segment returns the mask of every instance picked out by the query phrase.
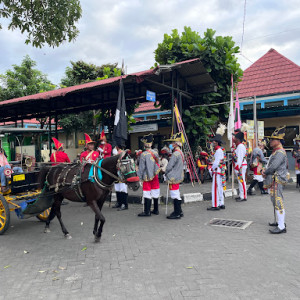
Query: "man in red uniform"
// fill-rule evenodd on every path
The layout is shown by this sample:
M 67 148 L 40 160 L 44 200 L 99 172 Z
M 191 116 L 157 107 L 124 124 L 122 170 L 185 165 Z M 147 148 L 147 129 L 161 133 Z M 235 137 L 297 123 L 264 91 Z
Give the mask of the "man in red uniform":
M 104 130 L 101 132 L 100 141 L 100 147 L 99 145 L 98 150 L 99 152 L 101 157 L 104 158 L 111 157 L 112 150 L 112 146 L 108 143 L 105 135 Z
M 67 154 L 64 152 L 63 147 L 63 143 L 59 142 L 56 138 L 52 138 L 53 142 L 54 142 L 55 150 L 51 155 L 50 160 L 51 161 L 53 166 L 58 164 L 63 163 L 65 162 L 70 163 L 70 160 Z
M 96 160 L 99 156 L 99 152 L 94 150 L 95 145 L 95 141 L 92 141 L 92 140 L 88 134 L 84 133 L 86 142 L 86 146 L 87 150 L 81 153 L 80 157 L 80 161 L 82 162 L 84 161 L 88 162 L 92 162 L 96 161 Z

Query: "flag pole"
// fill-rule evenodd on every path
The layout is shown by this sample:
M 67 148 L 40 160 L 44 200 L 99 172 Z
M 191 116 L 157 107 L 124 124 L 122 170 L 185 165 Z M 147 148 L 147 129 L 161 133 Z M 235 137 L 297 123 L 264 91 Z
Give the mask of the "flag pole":
M 231 123 L 233 120 L 233 129 L 231 126 L 230 130 L 231 130 L 230 136 L 230 140 L 231 156 L 231 165 L 232 163 L 231 171 L 232 173 L 231 178 L 232 182 L 231 186 L 232 192 L 232 200 L 234 197 L 234 173 L 233 158 L 232 154 L 233 144 L 233 139 L 232 132 L 235 126 L 234 125 L 234 120 L 235 119 L 231 119 Z M 234 96 L 233 91 L 233 73 L 231 76 L 231 101 L 230 105 L 231 115 L 232 113 L 233 114 L 233 111 L 236 112 L 233 109 Z M 231 118 L 233 118 L 233 116 L 232 114 L 231 116 Z

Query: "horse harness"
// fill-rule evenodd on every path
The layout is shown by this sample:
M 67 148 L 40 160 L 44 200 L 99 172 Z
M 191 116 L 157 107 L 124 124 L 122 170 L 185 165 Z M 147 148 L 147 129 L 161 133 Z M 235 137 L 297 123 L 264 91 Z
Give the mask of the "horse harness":
M 62 169 L 58 177 L 57 178 L 56 183 L 49 185 L 48 177 L 50 172 L 50 169 L 46 177 L 46 183 L 48 186 L 48 190 L 54 189 L 54 193 L 64 192 L 68 190 L 73 190 L 80 201 L 84 202 L 85 198 L 82 192 L 81 187 L 81 183 L 88 181 L 87 179 L 83 181 L 82 178 L 82 163 L 78 163 L 73 165 L 66 164 Z M 74 175 L 71 182 L 66 182 L 67 177 L 71 171 L 75 169 L 77 167 L 77 171 Z M 60 182 L 60 181 L 62 177 L 62 182 Z
M 88 177 L 83 180 L 82 175 L 84 168 L 87 162 L 83 163 L 79 162 L 73 165 L 66 164 L 62 169 L 57 179 L 55 184 L 49 185 L 48 177 L 50 170 L 46 177 L 46 182 L 49 190 L 54 189 L 54 192 L 57 193 L 62 192 L 68 190 L 73 190 L 77 196 L 80 201 L 85 201 L 85 198 L 82 192 L 81 185 L 83 183 L 89 181 Z M 118 177 L 114 174 L 100 166 L 98 164 L 101 159 L 97 159 L 96 162 L 91 162 L 93 170 L 93 175 L 92 177 L 97 185 L 103 189 L 111 191 L 112 187 L 115 182 L 124 182 L 126 181 L 125 177 L 132 173 L 136 171 L 132 168 L 130 159 L 123 159 L 127 152 L 123 152 L 117 162 Z M 106 184 L 99 178 L 98 174 L 97 169 L 99 169 L 106 174 L 111 177 L 116 180 L 111 184 Z M 67 177 L 71 171 L 77 167 L 77 171 L 74 175 L 71 182 L 66 182 Z M 60 181 L 62 177 L 62 183 Z

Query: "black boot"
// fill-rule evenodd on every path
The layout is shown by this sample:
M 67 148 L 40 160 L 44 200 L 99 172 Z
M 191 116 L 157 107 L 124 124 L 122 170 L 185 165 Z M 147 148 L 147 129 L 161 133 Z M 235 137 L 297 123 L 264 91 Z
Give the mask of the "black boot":
M 297 181 L 296 188 L 300 187 L 300 174 L 297 174 Z
M 170 214 L 167 218 L 170 219 L 179 219 L 181 218 L 180 213 L 181 215 L 180 209 L 181 211 L 180 204 L 179 202 L 182 200 L 174 199 L 173 202 L 174 208 L 174 212 Z
M 153 198 L 153 210 L 151 212 L 152 214 L 159 215 L 158 202 L 159 199 L 157 198 Z
M 268 194 L 268 193 L 263 187 L 263 182 L 258 182 L 258 185 L 260 189 L 262 195 L 263 194 Z
M 121 199 L 121 207 L 117 210 L 119 211 L 123 210 L 127 210 L 128 208 L 128 204 L 127 197 L 128 199 L 128 194 L 124 192 L 122 192 L 120 193 Z
M 252 191 L 252 189 L 256 184 L 257 183 L 259 182 L 256 180 L 252 180 L 252 181 L 247 191 L 247 194 L 250 195 L 255 195 Z
M 180 214 L 180 217 L 184 217 L 184 215 L 181 207 L 182 201 L 183 200 L 178 200 L 178 210 Z
M 116 195 L 117 201 L 113 207 L 111 208 L 120 208 L 122 203 L 121 204 L 121 199 L 122 195 L 121 197 L 121 192 L 116 192 Z
M 144 212 L 143 212 L 137 215 L 141 217 L 146 217 L 151 216 L 150 207 L 151 209 L 151 202 L 152 200 L 148 198 L 144 198 Z

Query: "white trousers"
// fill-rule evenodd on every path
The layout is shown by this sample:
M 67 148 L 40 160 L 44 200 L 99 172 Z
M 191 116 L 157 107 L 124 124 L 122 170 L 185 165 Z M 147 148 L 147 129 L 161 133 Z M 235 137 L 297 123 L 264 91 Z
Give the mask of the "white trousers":
M 239 188 L 239 197 L 242 199 L 247 199 L 246 181 L 246 176 L 247 166 L 245 165 L 243 166 L 242 166 L 241 170 L 243 181 L 244 182 L 240 182 L 239 178 L 238 180 Z M 235 172 L 236 176 L 238 176 L 238 172 L 236 169 Z
M 276 210 L 277 221 L 279 229 L 281 229 L 281 230 L 285 228 L 285 209 L 283 209 L 281 213 L 279 210 Z
M 173 199 L 182 200 L 180 196 L 180 192 L 179 189 L 177 190 L 170 190 L 170 195 L 171 199 Z
M 224 205 L 224 198 L 222 180 L 222 176 L 219 174 L 216 173 L 212 174 L 212 207 L 217 207 L 223 205 Z
M 153 198 L 159 198 L 160 196 L 160 189 L 153 189 L 150 191 L 143 191 L 143 197 L 146 198 L 150 199 Z
M 128 193 L 128 189 L 126 188 L 128 188 L 126 184 L 124 183 L 115 183 L 114 185 L 116 193 L 117 192 L 123 192 Z
M 262 175 L 255 175 L 254 174 L 253 179 L 258 181 L 259 182 L 263 182 L 263 180 L 264 180 Z

